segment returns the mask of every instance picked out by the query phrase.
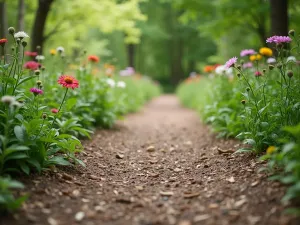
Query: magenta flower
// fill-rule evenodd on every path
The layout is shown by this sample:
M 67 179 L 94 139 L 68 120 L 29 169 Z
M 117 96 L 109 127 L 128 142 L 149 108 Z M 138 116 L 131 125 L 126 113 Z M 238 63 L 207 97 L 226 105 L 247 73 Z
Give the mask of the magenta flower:
M 34 61 L 29 61 L 25 63 L 24 66 L 25 69 L 33 70 L 33 71 L 38 69 L 40 65 L 40 64 Z
M 269 37 L 266 41 L 266 43 L 277 43 L 275 44 L 280 43 L 288 43 L 292 41 L 292 39 L 290 37 L 286 36 L 271 36 L 273 37 Z
M 226 62 L 225 67 L 225 68 L 229 69 L 229 68 L 234 66 L 234 65 L 237 61 L 237 57 L 234 57 L 230 59 Z
M 244 69 L 248 68 L 252 68 L 253 66 L 254 65 L 250 62 L 245 63 L 243 64 L 243 68 L 246 68 Z
M 256 71 L 255 74 L 256 77 L 262 76 L 262 73 L 260 71 Z
M 31 92 L 35 95 L 43 94 L 43 91 L 41 89 L 35 88 L 31 88 L 30 91 Z
M 250 55 L 256 54 L 256 51 L 252 49 L 244 49 L 246 50 L 242 50 L 240 53 L 241 58 L 242 57 Z
M 56 114 L 60 111 L 58 109 L 54 108 L 50 110 L 52 111 L 51 112 L 55 114 Z

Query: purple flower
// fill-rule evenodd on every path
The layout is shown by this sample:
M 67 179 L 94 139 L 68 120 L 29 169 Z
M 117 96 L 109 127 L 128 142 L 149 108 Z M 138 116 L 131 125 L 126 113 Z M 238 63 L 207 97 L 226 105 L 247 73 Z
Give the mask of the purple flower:
M 133 67 L 128 67 L 124 70 L 121 70 L 120 72 L 120 76 L 130 76 L 135 74 L 135 71 Z
M 268 58 L 267 61 L 268 64 L 276 63 L 276 59 L 274 58 Z
M 244 49 L 246 50 L 242 50 L 240 54 L 241 57 L 245 57 L 244 56 L 256 54 L 255 50 L 251 49 Z
M 30 91 L 31 92 L 35 95 L 43 94 L 43 91 L 41 89 L 35 88 L 31 88 Z
M 243 68 L 246 68 L 244 69 L 248 68 L 252 68 L 253 66 L 254 65 L 250 62 L 245 63 L 243 64 Z
M 234 66 L 234 65 L 237 61 L 237 57 L 234 57 L 230 59 L 226 62 L 225 67 L 225 68 L 229 69 L 229 68 Z
M 255 74 L 256 77 L 262 76 L 262 73 L 260 71 L 256 71 Z
M 266 41 L 266 43 L 277 43 L 275 44 L 280 43 L 287 43 L 292 41 L 292 39 L 290 37 L 286 36 L 271 36 L 273 37 L 269 37 Z

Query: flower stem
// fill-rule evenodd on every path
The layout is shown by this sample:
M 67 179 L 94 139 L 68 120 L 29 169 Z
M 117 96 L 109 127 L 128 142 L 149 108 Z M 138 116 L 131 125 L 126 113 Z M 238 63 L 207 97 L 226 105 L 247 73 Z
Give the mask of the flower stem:
M 51 125 L 51 129 L 50 127 L 51 130 L 53 126 L 58 114 L 60 111 L 65 100 L 68 90 L 68 89 L 67 87 L 63 98 L 63 99 L 61 103 L 57 114 L 55 114 L 53 121 Z

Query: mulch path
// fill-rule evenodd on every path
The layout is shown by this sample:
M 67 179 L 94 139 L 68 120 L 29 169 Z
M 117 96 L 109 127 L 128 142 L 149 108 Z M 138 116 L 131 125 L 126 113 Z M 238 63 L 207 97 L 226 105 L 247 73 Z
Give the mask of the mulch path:
M 85 151 L 78 156 L 86 163 L 87 167 L 65 168 L 54 168 L 50 171 L 46 171 L 42 176 L 34 175 L 21 179 L 26 185 L 26 192 L 30 194 L 30 198 L 26 203 L 23 208 L 13 215 L 0 218 L 0 225 L 70 225 L 74 224 L 97 225 L 220 225 L 238 224 L 247 225 L 277 225 L 300 224 L 300 220 L 285 215 L 283 211 L 286 207 L 280 201 L 286 188 L 278 183 L 269 181 L 266 175 L 258 170 L 265 165 L 258 161 L 255 156 L 247 154 L 231 154 L 242 146 L 238 141 L 217 139 L 207 126 L 203 125 L 195 112 L 181 107 L 175 96 L 165 95 L 154 100 L 145 107 L 141 112 L 127 116 L 125 120 L 118 123 L 113 130 L 98 130 L 91 141 L 84 141 Z

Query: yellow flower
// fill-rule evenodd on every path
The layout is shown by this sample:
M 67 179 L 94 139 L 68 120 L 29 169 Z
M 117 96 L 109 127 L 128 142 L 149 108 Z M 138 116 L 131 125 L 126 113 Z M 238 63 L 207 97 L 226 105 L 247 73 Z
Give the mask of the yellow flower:
M 274 146 L 270 146 L 268 147 L 266 152 L 268 153 L 266 154 L 272 154 L 276 149 L 276 147 Z
M 251 55 L 250 57 L 250 61 L 257 61 L 263 58 L 262 57 L 260 54 L 255 54 L 257 55 Z
M 50 52 L 51 55 L 56 55 L 56 50 L 55 49 L 51 49 Z
M 273 55 L 273 53 L 271 49 L 266 47 L 261 47 L 263 48 L 260 48 L 259 52 L 261 55 L 268 56 L 269 57 Z

